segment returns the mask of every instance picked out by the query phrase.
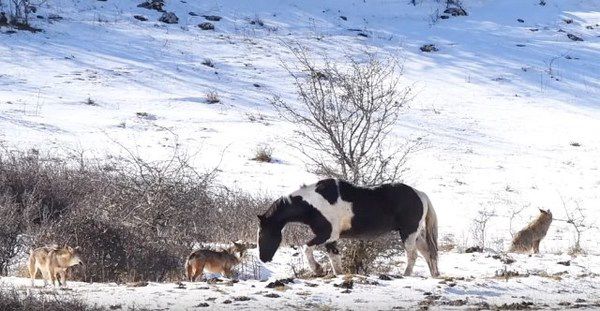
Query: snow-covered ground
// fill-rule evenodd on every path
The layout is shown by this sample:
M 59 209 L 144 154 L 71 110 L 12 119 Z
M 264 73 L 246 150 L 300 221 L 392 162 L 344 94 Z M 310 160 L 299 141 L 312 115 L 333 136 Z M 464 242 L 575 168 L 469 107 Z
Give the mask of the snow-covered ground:
M 416 96 L 394 130 L 398 140 L 422 138 L 424 148 L 411 156 L 404 182 L 429 193 L 439 217 L 441 240 L 456 244 L 459 248 L 473 244 L 473 221 L 481 210 L 493 211 L 486 237 L 488 246 L 497 250 L 505 249 L 510 239 L 510 214 L 523 208 L 512 220 L 513 232 L 536 215 L 538 207 L 551 210 L 557 219 L 566 219 L 563 203 L 570 210 L 580 205 L 591 226 L 600 218 L 600 5 L 597 0 L 547 0 L 543 7 L 538 0 L 463 0 L 468 16 L 433 20 L 445 5 L 429 0 L 418 1 L 416 7 L 405 1 L 376 0 L 356 1 L 278 1 L 256 0 L 166 1 L 165 10 L 177 13 L 180 23 L 171 25 L 158 22 L 159 12 L 136 7 L 142 0 L 47 0 L 32 23 L 45 31 L 40 33 L 17 32 L 9 35 L 3 27 L 0 42 L 0 142 L 8 147 L 29 148 L 58 153 L 82 150 L 91 158 L 123 153 L 122 145 L 148 159 L 164 159 L 175 145 L 193 155 L 197 167 L 220 167 L 219 181 L 228 186 L 278 196 L 319 178 L 307 170 L 303 158 L 288 145 L 294 126 L 281 120 L 268 103 L 275 94 L 291 102 L 297 101 L 293 86 L 281 63 L 293 61 L 285 44 L 299 43 L 335 59 L 368 51 L 402 58 L 405 83 L 414 86 Z M 455 288 L 437 287 L 439 280 L 403 279 L 380 284 L 372 297 L 360 297 L 357 289 L 343 303 L 354 305 L 356 299 L 402 300 L 423 297 L 415 288 L 460 297 L 460 287 L 469 283 L 469 295 L 492 298 L 527 295 L 560 300 L 562 296 L 551 294 L 562 286 L 591 289 L 598 286 L 594 278 L 565 277 L 561 282 L 538 276 L 501 281 L 487 278 L 494 274 L 490 265 L 478 266 L 485 259 L 450 253 L 442 257 L 443 272 L 487 277 L 473 281 L 460 281 Z M 102 291 L 128 292 L 142 303 L 148 291 L 171 290 L 173 302 L 189 305 L 177 295 L 200 297 L 216 295 L 214 290 L 175 289 L 172 284 L 154 284 L 137 290 L 107 285 L 73 284 L 73 292 L 98 302 Z M 554 269 L 556 259 L 574 243 L 574 232 L 568 224 L 556 219 L 541 247 L 544 255 L 521 260 L 546 269 Z M 577 258 L 598 272 L 598 229 L 588 229 L 581 243 L 591 256 Z M 275 163 L 252 162 L 255 148 L 265 143 L 274 149 Z M 252 281 L 218 289 L 249 294 L 263 290 L 263 283 Z M 214 31 L 203 31 L 196 25 L 206 20 L 201 15 L 220 15 Z M 219 94 L 221 104 L 207 104 L 204 96 L 211 90 Z M 316 295 L 321 304 L 337 304 L 339 298 Z M 439 52 L 421 53 L 420 45 L 434 43 Z M 297 296 L 296 284 L 280 294 L 286 299 Z M 321 285 L 309 290 L 316 294 L 332 287 L 316 280 Z M 278 307 L 268 298 L 256 298 L 267 306 Z M 201 64 L 207 58 L 213 60 L 214 68 Z M 572 41 L 566 34 L 580 36 L 584 41 Z M 51 14 L 59 14 L 62 20 L 47 20 Z M 144 15 L 149 21 L 135 20 L 133 15 Z
M 255 270 L 262 270 L 262 275 L 254 272 L 251 266 L 245 267 L 243 276 L 250 277 L 235 283 L 226 279 L 212 285 L 205 282 L 187 283 L 153 283 L 140 287 L 112 284 L 93 284 L 70 282 L 68 289 L 32 288 L 28 279 L 12 277 L 0 279 L 0 288 L 15 288 L 21 293 L 56 295 L 80 299 L 89 303 L 117 309 L 131 308 L 157 310 L 195 310 L 202 307 L 217 309 L 258 309 L 375 310 L 406 309 L 411 310 L 428 306 L 434 309 L 464 308 L 477 309 L 494 309 L 498 306 L 508 305 L 513 309 L 522 306 L 533 308 L 556 309 L 574 308 L 592 310 L 600 308 L 600 263 L 595 256 L 583 256 L 572 259 L 567 256 L 547 255 L 529 257 L 525 255 L 511 256 L 516 261 L 508 266 L 489 255 L 445 253 L 441 256 L 441 270 L 444 276 L 439 279 L 428 278 L 424 261 L 418 259 L 415 272 L 418 276 L 401 278 L 396 274 L 405 260 L 401 257 L 393 261 L 397 268 L 390 271 L 390 280 L 383 280 L 377 275 L 367 277 L 351 276 L 332 278 L 296 279 L 282 287 L 267 287 L 274 280 L 294 276 L 289 265 L 300 255 L 292 249 L 281 249 L 272 262 Z M 339 286 L 352 278 L 352 288 Z M 501 277 L 508 272 L 518 273 L 518 277 Z M 41 286 L 41 280 L 37 280 L 37 286 Z

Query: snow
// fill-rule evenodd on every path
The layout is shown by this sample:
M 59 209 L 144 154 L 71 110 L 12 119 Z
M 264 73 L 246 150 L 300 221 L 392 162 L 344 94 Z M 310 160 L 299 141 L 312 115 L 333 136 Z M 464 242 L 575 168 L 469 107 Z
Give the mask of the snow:
M 268 282 L 293 276 L 289 263 L 300 255 L 291 248 L 282 248 L 276 255 L 273 262 L 260 267 L 269 277 L 245 274 L 237 284 L 223 278 L 219 283 L 209 284 L 205 282 L 161 283 L 151 283 L 142 287 L 131 287 L 121 284 L 94 284 L 70 282 L 67 289 L 41 288 L 41 280 L 36 281 L 38 287 L 32 288 L 28 279 L 14 277 L 0 278 L 0 288 L 15 288 L 22 293 L 53 295 L 78 298 L 92 304 L 108 307 L 119 305 L 123 308 L 186 310 L 196 309 L 202 303 L 207 303 L 209 308 L 218 309 L 305 309 L 309 308 L 328 309 L 390 309 L 394 307 L 413 309 L 433 301 L 432 307 L 443 309 L 458 303 L 464 308 L 482 307 L 484 302 L 491 306 L 526 302 L 542 308 L 564 308 L 560 304 L 580 305 L 582 309 L 596 309 L 600 303 L 600 262 L 597 256 L 583 256 L 572 258 L 562 255 L 513 255 L 514 263 L 507 265 L 487 254 L 474 253 L 470 254 L 442 253 L 441 262 L 442 279 L 427 278 L 427 269 L 423 260 L 418 260 L 415 270 L 417 276 L 400 278 L 396 273 L 404 262 L 404 257 L 395 257 L 399 265 L 391 271 L 392 280 L 380 280 L 376 274 L 368 277 L 352 276 L 355 285 L 347 294 L 344 288 L 336 287 L 349 277 L 296 279 L 282 288 L 267 288 Z M 497 271 L 516 271 L 520 276 L 506 278 L 497 276 Z M 250 265 L 257 261 L 255 249 L 245 261 Z M 570 266 L 565 266 L 557 263 L 570 260 Z M 265 296 L 274 293 L 280 296 L 275 298 Z M 248 301 L 239 301 L 240 297 L 248 297 Z M 244 271 L 251 271 L 250 266 L 245 266 Z M 233 303 L 225 304 L 226 299 Z
M 0 43 L 0 142 L 9 147 L 65 154 L 81 149 L 91 159 L 123 154 L 123 146 L 149 160 L 165 159 L 176 146 L 194 156 L 194 164 L 200 168 L 219 166 L 219 180 L 227 186 L 274 196 L 286 194 L 319 178 L 307 170 L 305 159 L 289 145 L 295 125 L 284 122 L 268 104 L 274 94 L 296 104 L 293 84 L 280 63 L 293 61 L 286 45 L 297 43 L 340 60 L 344 53 L 360 55 L 364 50 L 402 58 L 405 82 L 415 88 L 414 99 L 394 130 L 397 141 L 420 138 L 424 148 L 410 157 L 404 181 L 429 194 L 440 220 L 440 236 L 451 240 L 461 250 L 473 244 L 473 220 L 482 209 L 495 212 L 487 230 L 487 246 L 496 251 L 506 249 L 510 239 L 511 211 L 524 208 L 512 221 L 512 228 L 519 228 L 536 215 L 538 207 L 551 210 L 557 219 L 566 219 L 563 203 L 569 210 L 581 205 L 592 226 L 600 217 L 600 25 L 600 6 L 596 0 L 548 0 L 544 7 L 532 0 L 463 0 L 468 16 L 432 21 L 434 11 L 443 12 L 444 4 L 424 0 L 413 6 L 406 1 L 373 0 L 361 1 L 245 1 L 223 0 L 199 1 L 166 1 L 165 9 L 178 14 L 179 24 L 169 25 L 156 21 L 163 13 L 136 7 L 140 1 L 47 0 L 37 14 L 63 16 L 63 20 L 34 19 L 34 26 L 45 29 L 42 33 L 3 34 Z M 484 280 L 468 282 L 468 290 L 444 289 L 444 297 L 458 297 L 464 293 L 496 301 L 524 295 L 541 302 L 575 298 L 576 294 L 552 295 L 550 291 L 573 286 L 590 301 L 596 278 L 564 277 L 561 282 L 538 276 L 495 281 L 490 260 L 465 254 L 448 253 L 441 256 L 442 271 L 449 275 L 473 275 Z M 321 279 L 317 288 L 290 290 L 280 293 L 285 299 L 298 296 L 297 291 L 310 290 L 321 305 L 354 306 L 354 299 L 365 299 L 367 304 L 379 299 L 384 303 L 419 302 L 423 295 L 415 290 L 436 291 L 439 280 L 405 278 L 377 288 L 371 297 L 360 296 L 359 292 L 326 296 L 333 289 Z M 102 298 L 100 292 L 127 293 L 136 304 L 144 305 L 148 292 L 172 291 L 163 299 L 191 308 L 198 298 L 217 294 L 212 290 L 175 290 L 173 284 L 152 284 L 144 288 L 72 283 L 73 293 L 99 302 Z M 522 259 L 536 267 L 556 267 L 555 262 L 575 241 L 572 227 L 556 219 L 541 247 L 543 256 Z M 598 229 L 588 229 L 581 244 L 590 255 L 576 258 L 598 274 Z M 273 147 L 276 163 L 261 163 L 250 160 L 261 143 Z M 245 281 L 220 289 L 248 294 L 263 290 L 263 282 Z M 201 31 L 197 26 L 205 14 L 223 16 L 212 31 Z M 221 104 L 207 104 L 204 98 L 208 91 L 218 92 Z M 440 51 L 424 54 L 418 47 L 433 42 Z M 567 32 L 584 38 L 580 43 L 568 39 Z M 276 308 L 267 297 L 255 302 Z M 206 58 L 216 63 L 214 69 L 201 64 Z M 133 19 L 134 14 L 149 17 L 147 23 Z M 1 282 L 24 283 L 21 279 L 2 278 Z M 265 27 L 249 23 L 254 19 L 264 20 Z M 250 116 L 264 116 L 264 121 L 250 121 Z M 178 299 L 191 291 L 194 298 Z M 150 117 L 139 117 L 138 112 L 149 113 Z M 90 97 L 97 105 L 84 104 Z M 354 28 L 369 36 L 362 38 Z

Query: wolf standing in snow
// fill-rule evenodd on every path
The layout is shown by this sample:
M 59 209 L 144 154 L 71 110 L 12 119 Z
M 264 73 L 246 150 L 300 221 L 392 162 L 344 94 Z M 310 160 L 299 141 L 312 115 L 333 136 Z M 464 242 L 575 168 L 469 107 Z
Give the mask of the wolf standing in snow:
M 240 263 L 245 251 L 248 248 L 241 243 L 233 242 L 233 247 L 222 251 L 216 251 L 204 249 L 194 251 L 189 256 L 186 262 L 186 275 L 189 281 L 192 282 L 196 280 L 203 272 L 205 270 L 212 273 L 220 273 L 227 277 L 232 277 L 232 268 Z
M 518 232 L 514 237 L 509 252 L 522 253 L 526 253 L 533 250 L 533 253 L 539 253 L 539 246 L 541 241 L 546 235 L 552 220 L 552 214 L 549 209 L 547 211 L 540 209 L 540 215 L 526 227 Z
M 51 281 L 54 286 L 57 280 L 60 286 L 66 286 L 66 272 L 69 267 L 83 264 L 80 258 L 78 248 L 73 248 L 69 246 L 62 247 L 54 246 L 44 246 L 31 251 L 30 255 L 28 268 L 31 279 L 32 286 L 34 286 L 34 282 L 38 269 L 41 273 L 44 280 L 44 285 L 47 285 L 47 280 Z

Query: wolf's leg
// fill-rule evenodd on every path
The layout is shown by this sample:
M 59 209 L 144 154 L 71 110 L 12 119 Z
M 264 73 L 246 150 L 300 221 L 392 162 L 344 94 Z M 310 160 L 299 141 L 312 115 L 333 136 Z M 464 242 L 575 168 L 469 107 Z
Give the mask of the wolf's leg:
M 49 282 L 51 278 L 50 277 L 48 269 L 45 267 L 39 267 L 39 269 L 42 275 L 43 282 L 43 286 L 46 287 L 48 284 L 48 280 Z
M 533 242 L 533 250 L 534 254 L 539 254 L 539 247 L 541 240 L 537 240 Z
M 192 277 L 192 281 L 196 281 L 197 278 L 203 274 L 204 266 L 205 266 L 205 262 L 203 261 L 199 261 L 197 265 L 195 265 L 195 270 Z
M 61 281 L 61 285 L 65 287 L 67 286 L 66 275 L 66 271 L 66 270 L 59 273 Z
M 49 268 L 49 272 L 48 272 L 50 276 L 51 285 L 54 286 L 55 286 L 55 282 L 57 281 L 56 273 L 53 268 Z M 60 282 L 58 282 L 59 284 L 60 286 Z
M 341 259 L 337 245 L 337 241 L 333 241 L 333 242 L 326 243 L 325 245 L 330 262 L 332 267 L 333 273 L 335 275 L 343 274 L 343 271 Z
M 404 244 L 405 249 L 407 258 L 407 262 L 406 267 L 404 274 L 405 276 L 409 276 L 412 274 L 415 262 L 417 258 L 416 236 L 417 236 L 416 232 L 410 235 L 409 235 Z
M 28 269 L 31 280 L 31 286 L 34 287 L 34 283 L 37 272 L 37 268 L 35 264 L 35 258 L 32 256 L 30 256 L 28 265 Z

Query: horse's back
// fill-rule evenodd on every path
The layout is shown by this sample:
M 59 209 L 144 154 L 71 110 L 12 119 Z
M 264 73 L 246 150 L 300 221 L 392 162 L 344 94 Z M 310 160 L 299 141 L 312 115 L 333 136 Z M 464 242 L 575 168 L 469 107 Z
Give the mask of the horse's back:
M 350 237 L 365 237 L 376 236 L 391 231 L 396 230 L 400 232 L 402 239 L 404 239 L 410 234 L 417 230 L 424 212 L 423 203 L 418 191 L 411 187 L 401 183 L 385 184 L 372 188 L 367 188 L 355 187 L 347 183 L 340 183 L 340 195 L 343 200 L 352 203 L 352 211 L 354 214 L 352 221 L 352 227 L 348 232 L 344 232 L 344 235 Z

